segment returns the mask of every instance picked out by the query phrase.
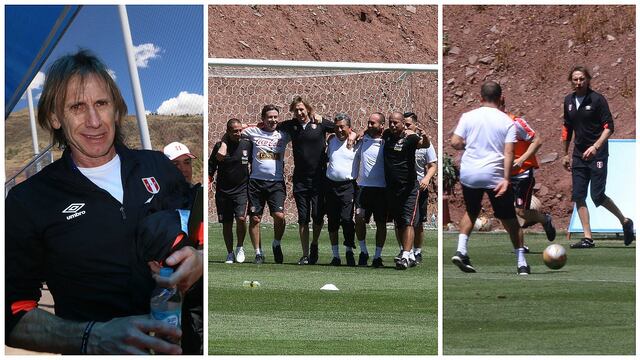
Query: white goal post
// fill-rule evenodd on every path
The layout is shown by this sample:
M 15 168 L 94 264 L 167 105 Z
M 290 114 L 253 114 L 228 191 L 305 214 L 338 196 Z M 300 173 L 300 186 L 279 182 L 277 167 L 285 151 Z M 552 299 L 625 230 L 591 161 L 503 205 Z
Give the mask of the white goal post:
M 368 116 L 374 112 L 413 111 L 418 115 L 420 126 L 437 142 L 437 78 L 438 64 L 402 64 L 302 61 L 208 58 L 208 144 L 210 149 L 223 136 L 227 119 L 236 118 L 247 124 L 257 124 L 260 120 L 260 111 L 264 105 L 273 104 L 281 108 L 281 121 L 291 119 L 289 104 L 296 96 L 300 96 L 312 105 L 316 113 L 332 119 L 337 112 L 344 112 L 352 116 L 352 128 L 357 131 L 365 130 Z M 297 212 L 292 192 L 291 179 L 294 170 L 290 144 L 285 159 L 285 181 L 287 185 L 287 198 L 285 202 L 285 211 L 287 223 L 297 222 Z M 212 188 L 209 197 L 209 222 L 218 222 Z M 428 217 L 437 216 L 437 196 L 430 195 Z M 430 190 L 430 194 L 438 194 L 435 185 Z M 263 222 L 271 222 L 270 216 L 263 216 Z

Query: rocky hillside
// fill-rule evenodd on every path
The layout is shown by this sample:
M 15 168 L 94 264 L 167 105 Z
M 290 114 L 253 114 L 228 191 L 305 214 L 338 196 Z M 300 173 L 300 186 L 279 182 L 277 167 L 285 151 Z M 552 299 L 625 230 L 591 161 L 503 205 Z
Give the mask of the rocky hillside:
M 228 6 L 210 6 L 208 15 L 209 57 L 293 60 L 416 63 L 437 63 L 437 6 L 380 6 L 366 5 L 344 6 L 280 6 L 270 5 Z

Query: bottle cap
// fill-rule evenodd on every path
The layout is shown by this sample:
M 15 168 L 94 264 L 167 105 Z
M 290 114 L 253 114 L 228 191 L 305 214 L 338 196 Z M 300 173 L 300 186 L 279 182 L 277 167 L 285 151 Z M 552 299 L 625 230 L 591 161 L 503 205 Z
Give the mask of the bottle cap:
M 169 277 L 172 275 L 173 271 L 173 269 L 169 267 L 163 267 L 160 269 L 159 276 L 162 277 Z

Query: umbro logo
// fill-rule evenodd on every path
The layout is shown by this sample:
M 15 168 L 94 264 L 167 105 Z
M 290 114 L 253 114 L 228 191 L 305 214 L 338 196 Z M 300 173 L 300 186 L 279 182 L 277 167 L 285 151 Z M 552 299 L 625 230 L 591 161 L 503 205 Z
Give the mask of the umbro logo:
M 80 211 L 85 205 L 85 203 L 72 203 L 66 208 L 61 212 L 64 214 L 71 214 L 66 217 L 67 221 L 77 217 L 78 217 L 85 214 L 87 212 L 84 210 Z

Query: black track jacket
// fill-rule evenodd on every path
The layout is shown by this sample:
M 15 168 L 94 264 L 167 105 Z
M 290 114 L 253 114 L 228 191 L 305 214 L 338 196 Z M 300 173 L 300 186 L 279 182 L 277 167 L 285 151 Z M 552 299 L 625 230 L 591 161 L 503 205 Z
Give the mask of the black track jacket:
M 137 227 L 142 218 L 155 210 L 186 208 L 188 200 L 188 185 L 176 167 L 161 152 L 129 149 L 122 146 L 115 146 L 121 161 L 121 173 L 124 192 L 123 204 L 81 174 L 74 164 L 69 149 L 65 150 L 62 157 L 35 175 L 11 189 L 6 199 L 6 236 L 5 300 L 6 338 L 28 308 L 28 304 L 40 299 L 42 282 L 46 282 L 54 298 L 56 315 L 66 319 L 80 321 L 104 321 L 117 317 L 148 313 L 150 293 L 154 286 L 148 267 L 136 258 L 135 243 Z

